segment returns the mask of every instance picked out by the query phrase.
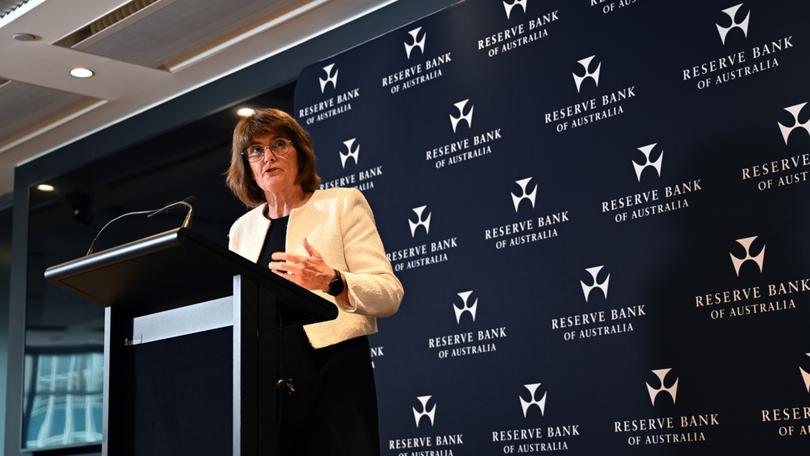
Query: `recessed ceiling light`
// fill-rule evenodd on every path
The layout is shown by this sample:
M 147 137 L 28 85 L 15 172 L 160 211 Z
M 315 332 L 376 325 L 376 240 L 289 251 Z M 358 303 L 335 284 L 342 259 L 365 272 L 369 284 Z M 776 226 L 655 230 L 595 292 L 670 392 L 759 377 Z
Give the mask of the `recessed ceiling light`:
M 243 108 L 238 109 L 237 114 L 238 115 L 242 117 L 248 117 L 252 116 L 255 112 L 252 108 L 245 107 L 241 107 Z
M 55 187 L 51 185 L 47 184 L 40 184 L 37 186 L 37 190 L 44 192 L 53 192 L 55 189 Z
M 94 75 L 93 71 L 89 69 L 81 67 L 77 67 L 70 70 L 71 77 L 72 76 L 78 78 L 88 78 Z
M 36 41 L 40 39 L 42 39 L 38 36 L 33 34 L 25 33 L 15 33 L 11 36 L 14 40 L 27 42 L 30 41 Z

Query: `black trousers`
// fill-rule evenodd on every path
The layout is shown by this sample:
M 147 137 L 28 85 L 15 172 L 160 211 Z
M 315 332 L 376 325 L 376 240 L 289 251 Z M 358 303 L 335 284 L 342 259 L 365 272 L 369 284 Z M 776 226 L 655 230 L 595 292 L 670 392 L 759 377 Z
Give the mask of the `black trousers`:
M 285 456 L 354 456 L 379 455 L 379 440 L 376 395 L 368 341 L 365 336 L 348 340 L 335 345 L 319 349 L 313 349 L 301 327 L 282 330 L 280 377 L 293 386 L 277 388 L 279 415 L 279 454 Z

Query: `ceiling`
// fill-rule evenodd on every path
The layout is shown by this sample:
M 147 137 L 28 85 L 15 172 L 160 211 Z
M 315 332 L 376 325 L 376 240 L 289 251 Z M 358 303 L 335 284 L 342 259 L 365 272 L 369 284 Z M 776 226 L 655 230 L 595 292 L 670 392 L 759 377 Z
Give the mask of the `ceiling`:
M 13 168 L 189 91 L 248 66 L 391 3 L 396 0 L 0 0 L 0 196 L 13 191 Z M 96 75 L 86 79 L 73 78 L 69 73 L 73 67 L 89 67 Z M 36 35 L 34 41 L 19 41 L 14 34 Z

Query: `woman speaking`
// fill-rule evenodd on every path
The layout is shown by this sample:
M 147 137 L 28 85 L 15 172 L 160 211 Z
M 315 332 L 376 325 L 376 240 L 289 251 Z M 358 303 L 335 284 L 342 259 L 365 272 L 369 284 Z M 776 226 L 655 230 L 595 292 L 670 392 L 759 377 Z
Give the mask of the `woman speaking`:
M 252 209 L 237 220 L 229 231 L 229 248 L 240 255 L 333 302 L 338 307 L 338 317 L 330 321 L 282 330 L 283 348 L 279 373 L 285 387 L 277 396 L 281 406 L 278 455 L 378 455 L 379 451 L 376 395 L 367 336 L 377 331 L 376 318 L 389 316 L 397 311 L 403 295 L 402 285 L 394 275 L 375 225 L 372 212 L 362 193 L 354 189 L 318 189 L 320 179 L 316 171 L 311 137 L 288 113 L 274 109 L 261 109 L 238 123 L 234 130 L 230 165 L 226 181 L 233 194 Z

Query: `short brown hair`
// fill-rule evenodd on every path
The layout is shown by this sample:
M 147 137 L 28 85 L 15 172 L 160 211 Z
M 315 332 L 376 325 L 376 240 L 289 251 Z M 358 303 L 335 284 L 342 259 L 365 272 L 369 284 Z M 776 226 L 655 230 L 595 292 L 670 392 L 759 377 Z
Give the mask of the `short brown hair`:
M 320 179 L 316 171 L 316 161 L 310 135 L 292 116 L 285 112 L 274 108 L 256 109 L 251 116 L 241 119 L 235 127 L 233 134 L 230 165 L 226 175 L 226 183 L 236 197 L 249 207 L 255 207 L 267 201 L 264 193 L 254 180 L 246 159 L 241 153 L 258 136 L 270 134 L 287 138 L 291 141 L 296 151 L 299 171 L 296 181 L 301 187 L 303 191 L 309 193 L 314 191 L 319 187 Z

